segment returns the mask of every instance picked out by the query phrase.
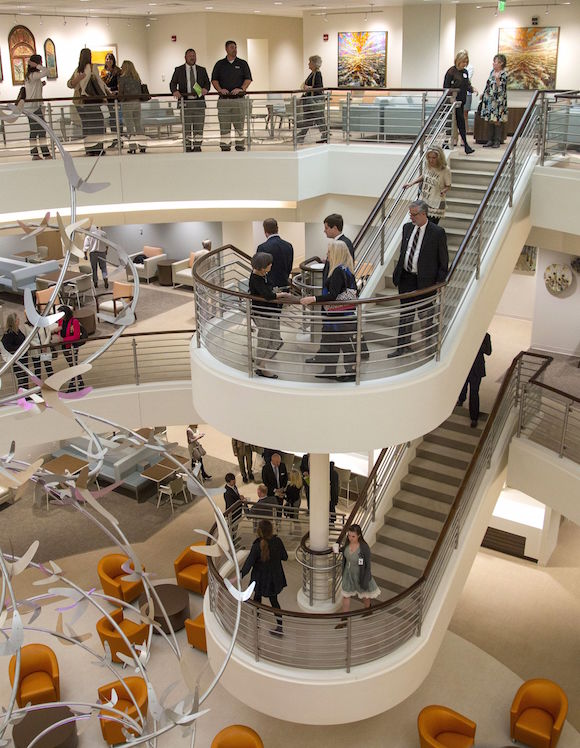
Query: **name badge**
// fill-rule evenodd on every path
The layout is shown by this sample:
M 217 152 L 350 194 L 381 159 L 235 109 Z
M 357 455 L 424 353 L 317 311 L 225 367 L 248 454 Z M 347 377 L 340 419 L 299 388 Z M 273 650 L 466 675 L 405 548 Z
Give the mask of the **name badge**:
M 361 566 L 365 565 L 364 564 L 364 559 L 361 557 L 359 557 L 358 561 L 358 565 Z

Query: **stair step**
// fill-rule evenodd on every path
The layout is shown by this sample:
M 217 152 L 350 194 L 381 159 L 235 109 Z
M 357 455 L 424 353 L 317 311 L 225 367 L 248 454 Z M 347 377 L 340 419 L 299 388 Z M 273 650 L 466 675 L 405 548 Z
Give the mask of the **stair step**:
M 451 486 L 458 487 L 462 481 L 465 471 L 448 465 L 441 465 L 440 463 L 419 457 L 417 457 L 409 464 L 409 473 L 419 475 L 432 480 L 446 483 Z
M 444 465 L 448 465 L 456 469 L 466 470 L 470 461 L 470 457 L 460 450 L 433 442 L 429 443 L 424 441 L 417 449 L 416 453 L 418 457 L 424 458 Z
M 393 507 L 385 517 L 385 526 L 393 527 L 415 534 L 424 536 L 426 538 L 437 541 L 443 522 L 399 507 Z
M 453 413 L 452 416 L 445 421 L 445 425 L 446 429 L 459 433 L 465 434 L 469 436 L 475 436 L 480 437 L 483 430 L 483 426 L 479 425 L 476 427 L 472 428 L 468 409 L 464 407 L 457 409 L 464 412 L 457 414 Z
M 426 561 L 417 556 L 396 547 L 385 545 L 377 541 L 372 548 L 372 554 L 373 564 L 379 564 L 390 569 L 394 569 L 412 577 L 418 578 L 423 572 Z M 374 570 L 378 567 L 373 566 Z
M 479 198 L 478 203 L 480 203 L 488 187 L 484 185 L 477 185 L 466 183 L 454 183 L 448 193 L 448 198 L 468 198 L 475 199 Z
M 454 406 L 452 413 L 454 415 L 458 415 L 463 416 L 467 419 L 470 419 L 467 403 L 462 406 Z M 480 411 L 479 418 L 480 422 L 484 423 L 488 420 L 489 414 Z
M 389 545 L 395 548 L 399 548 L 422 559 L 428 559 L 431 552 L 435 544 L 435 540 L 415 533 L 410 532 L 394 526 L 387 524 L 381 528 L 377 534 L 377 541 L 384 545 Z
M 480 171 L 471 169 L 454 169 L 452 173 L 452 184 L 461 184 L 468 183 L 474 185 L 489 185 L 490 182 L 494 174 L 495 170 Z
M 452 173 L 456 171 L 477 171 L 490 172 L 494 173 L 499 162 L 497 161 L 479 158 L 473 158 L 473 155 L 468 158 L 462 156 L 458 158 L 455 154 L 449 159 L 449 165 L 452 171 Z
M 373 566 L 373 577 L 379 586 L 391 590 L 397 594 L 404 591 L 413 585 L 417 581 L 416 577 L 410 576 L 396 570 L 377 564 L 377 566 Z
M 452 448 L 471 455 L 474 451 L 476 445 L 462 436 L 455 435 L 450 431 L 446 431 L 440 427 L 434 431 L 425 435 L 423 440 L 426 442 L 433 443 Z
M 416 494 L 406 490 L 401 490 L 393 497 L 393 506 L 404 509 L 408 512 L 433 519 L 443 523 L 447 517 L 450 505 L 427 496 Z
M 456 487 L 452 486 L 448 484 L 427 478 L 420 475 L 409 473 L 401 482 L 401 489 L 423 496 L 434 499 L 445 504 L 452 504 L 456 495 Z
M 465 198 L 447 197 L 446 201 L 447 205 L 447 208 L 452 208 L 456 214 L 466 217 L 471 221 L 474 216 L 476 211 L 480 204 L 480 200 Z

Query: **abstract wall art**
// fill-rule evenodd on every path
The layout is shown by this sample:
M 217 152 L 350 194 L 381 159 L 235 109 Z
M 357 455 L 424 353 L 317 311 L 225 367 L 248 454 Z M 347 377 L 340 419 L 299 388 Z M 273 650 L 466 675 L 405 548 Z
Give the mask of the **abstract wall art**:
M 338 32 L 338 87 L 384 87 L 386 82 L 387 31 L 373 31 L 369 32 Z
M 540 89 L 554 89 L 556 85 L 556 77 L 559 35 L 559 27 L 519 27 L 499 29 L 498 52 L 505 55 L 507 59 L 508 89 L 514 89 L 535 90 Z

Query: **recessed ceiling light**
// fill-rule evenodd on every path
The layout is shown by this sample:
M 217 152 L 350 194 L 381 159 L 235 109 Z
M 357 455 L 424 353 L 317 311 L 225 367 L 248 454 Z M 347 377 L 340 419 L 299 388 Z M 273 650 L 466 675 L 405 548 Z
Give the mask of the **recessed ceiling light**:
M 279 0 L 278 0 L 274 2 L 274 5 L 279 6 L 281 6 L 283 3 Z
M 253 12 L 257 14 L 261 13 L 261 10 L 258 10 L 254 9 Z
M 208 5 L 210 6 L 205 6 L 205 10 L 210 10 L 214 9 L 214 6 Z

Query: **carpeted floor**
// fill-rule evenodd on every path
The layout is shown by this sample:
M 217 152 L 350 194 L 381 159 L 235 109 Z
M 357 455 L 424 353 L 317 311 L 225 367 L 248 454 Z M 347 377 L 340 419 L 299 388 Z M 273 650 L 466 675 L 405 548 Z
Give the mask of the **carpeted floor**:
M 31 495 L 25 495 L 21 500 L 5 509 L 1 514 L 2 529 L 1 536 L 3 549 L 10 548 L 17 554 L 24 553 L 35 539 L 42 540 L 34 560 L 41 562 L 77 555 L 87 551 L 111 547 L 111 539 L 104 533 L 100 531 L 74 508 L 51 505 L 47 511 L 45 499 L 35 505 Z M 102 499 L 102 505 L 116 516 L 130 543 L 140 543 L 149 539 L 182 514 L 191 512 L 199 500 L 176 507 L 173 516 L 168 502 L 156 509 L 156 493 L 139 505 L 131 495 L 113 492 Z M 237 467 L 232 463 L 207 455 L 204 459 L 204 465 L 213 478 L 204 485 L 211 493 L 214 488 L 218 493 L 223 493 L 223 475 Z

